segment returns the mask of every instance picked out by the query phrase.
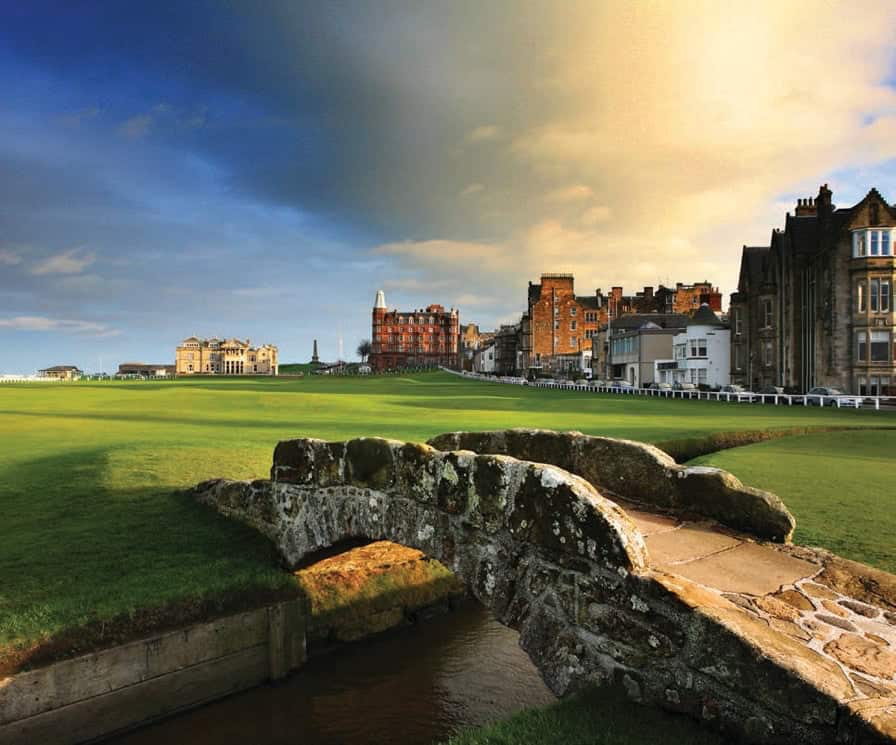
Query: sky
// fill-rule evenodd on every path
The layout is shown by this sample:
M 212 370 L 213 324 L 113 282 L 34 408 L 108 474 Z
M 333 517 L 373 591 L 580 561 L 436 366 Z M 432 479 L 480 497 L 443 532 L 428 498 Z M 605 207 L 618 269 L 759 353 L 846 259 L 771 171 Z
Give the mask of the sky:
M 544 2 L 514 1 L 226 2 L 70 2 L 0 1 L 0 373 L 28 373 L 57 363 L 113 372 L 121 361 L 172 363 L 176 344 L 187 335 L 239 337 L 279 345 L 281 362 L 308 361 L 316 337 L 323 359 L 336 359 L 340 335 L 347 358 L 370 332 L 370 314 L 377 289 L 385 289 L 388 306 L 411 310 L 434 302 L 460 309 L 461 320 L 487 328 L 516 320 L 526 305 L 526 285 L 545 272 L 573 272 L 580 295 L 622 284 L 629 293 L 649 284 L 710 280 L 727 295 L 735 289 L 741 246 L 765 244 L 797 201 L 829 183 L 840 206 L 858 202 L 872 186 L 896 202 L 896 4 L 877 2 Z

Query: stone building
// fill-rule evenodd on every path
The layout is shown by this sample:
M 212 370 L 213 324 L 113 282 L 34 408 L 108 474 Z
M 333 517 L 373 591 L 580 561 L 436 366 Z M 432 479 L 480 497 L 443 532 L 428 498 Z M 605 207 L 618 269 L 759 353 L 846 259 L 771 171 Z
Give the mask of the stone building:
M 368 362 L 374 371 L 412 367 L 427 367 L 442 366 L 457 368 L 459 361 L 460 341 L 459 311 L 455 309 L 446 310 L 442 305 L 432 304 L 423 309 L 409 311 L 387 310 L 384 293 L 381 289 L 377 293 L 372 315 L 372 332 L 371 341 L 372 349 Z
M 244 341 L 234 338 L 222 340 L 217 338 L 203 339 L 194 336 L 186 339 L 176 348 L 175 369 L 177 375 L 205 374 L 210 375 L 265 375 L 276 376 L 278 372 L 278 347 L 267 344 L 252 348 L 249 338 Z
M 553 371 L 555 358 L 578 354 L 591 346 L 591 340 L 607 313 L 606 300 L 599 290 L 592 296 L 576 296 L 574 289 L 574 278 L 572 274 L 542 274 L 539 284 L 529 282 L 527 311 L 522 322 L 522 337 L 520 347 L 523 353 L 522 366 L 531 370 Z
M 821 185 L 817 197 L 798 200 L 794 214 L 787 213 L 783 229 L 773 231 L 769 246 L 744 246 L 737 291 L 731 296 L 731 360 L 733 381 L 756 388 L 770 383 L 802 392 L 815 386 L 832 386 L 851 393 L 866 395 L 896 394 L 896 358 L 894 354 L 893 284 L 896 280 L 894 245 L 896 238 L 896 211 L 875 188 L 853 207 L 836 208 L 828 185 Z
M 478 324 L 471 323 L 460 326 L 460 369 L 469 371 L 474 369 L 474 357 L 478 351 L 494 341 L 495 332 L 484 332 L 480 331 Z
M 494 372 L 499 375 L 516 375 L 520 373 L 523 366 L 520 346 L 521 336 L 521 324 L 512 324 L 510 325 L 503 325 L 495 332 L 494 347 L 495 351 Z

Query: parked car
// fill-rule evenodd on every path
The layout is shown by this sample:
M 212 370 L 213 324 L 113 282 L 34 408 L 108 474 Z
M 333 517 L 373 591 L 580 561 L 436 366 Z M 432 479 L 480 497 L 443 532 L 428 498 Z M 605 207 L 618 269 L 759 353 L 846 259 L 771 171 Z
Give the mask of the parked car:
M 671 390 L 673 385 L 667 382 L 660 382 L 656 384 L 656 388 L 660 390 Z
M 827 405 L 836 406 L 838 399 L 841 406 L 844 405 L 857 408 L 861 406 L 863 399 L 861 396 L 851 396 L 846 394 L 841 390 L 837 388 L 824 386 L 818 386 L 809 390 L 806 395 L 806 403 L 809 405 Z
M 729 384 L 721 387 L 721 392 L 730 393 L 743 393 L 747 391 L 744 386 L 736 384 Z
M 621 389 L 629 389 L 633 388 L 633 384 L 626 380 L 615 380 L 610 383 L 610 388 Z
M 697 386 L 693 383 L 681 381 L 678 381 L 673 384 L 673 390 L 692 391 L 696 390 Z
M 773 395 L 777 395 L 784 394 L 785 391 L 783 387 L 779 386 L 770 385 L 766 385 L 758 391 L 760 394 Z

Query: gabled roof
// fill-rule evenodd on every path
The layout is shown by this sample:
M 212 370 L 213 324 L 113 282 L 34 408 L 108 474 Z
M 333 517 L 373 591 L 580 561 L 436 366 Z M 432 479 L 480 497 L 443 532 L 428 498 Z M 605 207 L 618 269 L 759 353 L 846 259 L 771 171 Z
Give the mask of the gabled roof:
M 722 327 L 724 325 L 708 305 L 704 303 L 700 307 L 688 322 L 688 327 L 695 326 L 703 326 Z
M 756 289 L 763 281 L 770 250 L 769 246 L 743 246 L 741 265 L 737 291 L 746 292 L 751 288 Z

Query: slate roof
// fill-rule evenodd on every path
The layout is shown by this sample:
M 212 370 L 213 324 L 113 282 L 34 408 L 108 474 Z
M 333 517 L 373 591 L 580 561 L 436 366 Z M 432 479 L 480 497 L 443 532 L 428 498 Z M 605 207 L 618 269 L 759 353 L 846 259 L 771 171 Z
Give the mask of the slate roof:
M 725 326 L 711 309 L 708 304 L 703 303 L 700 307 L 688 322 L 687 326 L 705 326 L 720 327 Z
M 639 329 L 644 327 L 648 324 L 653 324 L 662 329 L 682 329 L 686 328 L 688 321 L 688 315 L 674 313 L 670 314 L 657 313 L 641 314 L 636 313 L 623 315 L 611 322 L 611 330 L 625 330 Z
M 598 296 L 591 296 L 576 296 L 576 300 L 582 307 L 594 310 L 598 310 L 601 306 Z

